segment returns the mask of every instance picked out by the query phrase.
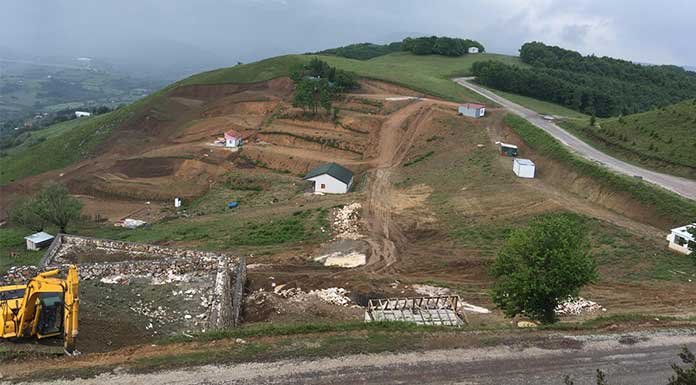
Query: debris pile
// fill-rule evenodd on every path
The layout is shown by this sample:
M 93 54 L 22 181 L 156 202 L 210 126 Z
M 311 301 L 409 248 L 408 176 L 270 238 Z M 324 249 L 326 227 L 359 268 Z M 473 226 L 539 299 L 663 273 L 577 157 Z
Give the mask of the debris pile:
M 274 288 L 274 293 L 281 297 L 297 301 L 304 301 L 317 298 L 324 302 L 335 305 L 342 306 L 349 306 L 352 301 L 348 295 L 350 292 L 343 288 L 334 287 L 330 288 L 313 290 L 306 292 L 299 288 L 293 288 L 283 289 L 286 285 L 279 285 Z
M 344 239 L 357 240 L 363 238 L 360 227 L 360 214 L 361 204 L 356 202 L 357 203 L 352 203 L 336 210 L 333 219 L 332 227 L 337 239 Z
M 0 277 L 0 285 L 15 284 L 20 284 L 24 283 L 38 274 L 41 270 L 36 266 L 11 266 L 8 270 L 4 275 Z
M 559 304 L 555 311 L 557 315 L 579 315 L 583 313 L 587 313 L 596 311 L 600 310 L 602 311 L 606 311 L 606 309 L 600 305 L 595 302 L 579 297 L 577 298 L 569 298 Z

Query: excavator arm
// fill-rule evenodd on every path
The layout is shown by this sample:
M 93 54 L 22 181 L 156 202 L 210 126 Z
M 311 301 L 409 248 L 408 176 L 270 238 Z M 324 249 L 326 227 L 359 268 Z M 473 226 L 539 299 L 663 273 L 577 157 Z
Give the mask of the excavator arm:
M 64 296 L 64 329 L 64 347 L 66 354 L 73 355 L 77 354 L 77 350 L 75 348 L 75 343 L 78 332 L 79 298 L 78 292 L 79 278 L 77 270 L 75 266 L 71 265 L 68 270 L 67 279 L 66 277 L 65 284 L 66 288 Z

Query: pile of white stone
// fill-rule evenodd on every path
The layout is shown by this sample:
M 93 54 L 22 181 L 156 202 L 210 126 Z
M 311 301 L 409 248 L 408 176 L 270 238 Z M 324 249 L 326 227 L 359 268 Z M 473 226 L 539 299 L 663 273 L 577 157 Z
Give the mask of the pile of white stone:
M 274 293 L 281 297 L 297 301 L 304 301 L 318 298 L 320 300 L 326 303 L 341 306 L 349 306 L 352 302 L 349 296 L 349 291 L 343 288 L 334 287 L 323 289 L 311 290 L 307 293 L 300 288 L 292 288 L 284 289 L 284 285 L 279 285 L 274 288 Z
M 364 238 L 362 237 L 360 225 L 360 216 L 361 204 L 356 202 L 357 203 L 352 203 L 336 210 L 333 219 L 332 227 L 337 239 L 345 239 L 356 240 Z
M 569 298 L 559 304 L 555 311 L 557 315 L 579 315 L 584 313 L 588 313 L 598 311 L 605 311 L 607 310 L 596 302 L 580 297 L 575 298 Z

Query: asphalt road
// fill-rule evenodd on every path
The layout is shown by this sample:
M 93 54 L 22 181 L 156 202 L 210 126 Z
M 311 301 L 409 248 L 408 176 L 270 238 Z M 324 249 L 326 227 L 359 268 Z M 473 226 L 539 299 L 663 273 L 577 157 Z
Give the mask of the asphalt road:
M 655 184 L 689 199 L 696 200 L 696 181 L 648 170 L 614 158 L 596 149 L 569 133 L 552 122 L 544 119 L 540 114 L 517 104 L 494 93 L 489 90 L 470 82 L 471 78 L 454 78 L 455 82 L 499 104 L 514 113 L 526 119 L 536 126 L 542 129 L 583 157 L 599 162 L 610 169 L 623 174 L 642 177 L 646 181 Z
M 308 361 L 291 360 L 181 369 L 148 374 L 134 374 L 118 373 L 104 374 L 92 379 L 79 379 L 50 382 L 54 384 L 87 385 L 107 384 L 114 385 L 137 384 L 196 384 L 200 385 L 219 384 L 272 384 L 276 385 L 325 384 L 373 384 L 378 385 L 403 384 L 451 384 L 518 385 L 523 384 L 546 385 L 562 385 L 564 376 L 568 375 L 579 385 L 594 384 L 595 370 L 600 369 L 604 371 L 610 384 L 621 385 L 665 385 L 672 372 L 670 363 L 681 363 L 677 355 L 684 343 L 696 352 L 696 329 L 683 329 L 655 332 L 639 332 L 621 335 L 556 336 L 553 344 L 523 347 L 519 343 L 485 348 L 428 351 L 412 353 L 357 355 Z

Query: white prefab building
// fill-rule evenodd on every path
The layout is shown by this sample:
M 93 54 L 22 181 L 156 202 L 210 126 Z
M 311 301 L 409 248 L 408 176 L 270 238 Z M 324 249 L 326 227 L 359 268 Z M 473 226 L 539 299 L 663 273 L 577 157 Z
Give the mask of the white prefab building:
M 513 161 L 513 171 L 518 177 L 525 178 L 534 178 L 535 174 L 535 164 L 531 160 L 522 158 L 515 158 Z
M 479 48 L 477 47 L 469 47 L 468 49 L 468 53 L 471 54 L 475 54 L 479 53 Z
M 689 230 L 687 229 L 696 227 L 696 223 L 672 229 L 669 234 L 666 238 L 669 242 L 669 248 L 675 251 L 688 255 L 692 253 L 689 247 L 689 242 L 696 242 L 693 235 L 687 231 Z
M 238 132 L 234 130 L 230 130 L 226 132 L 225 132 L 224 136 L 225 140 L 225 147 L 230 147 L 232 148 L 241 146 L 242 142 L 242 135 Z
M 77 118 L 83 117 L 87 117 L 91 116 L 91 114 L 90 112 L 80 111 L 75 111 L 75 113 L 74 113 Z
M 26 246 L 27 250 L 40 250 L 40 249 L 50 245 L 54 239 L 53 235 L 43 232 L 39 232 L 25 237 L 24 238 L 26 241 Z
M 349 170 L 335 163 L 328 163 L 317 167 L 309 171 L 303 179 L 313 182 L 313 189 L 315 193 L 331 193 L 336 194 L 347 193 L 351 188 L 353 181 L 353 173 Z
M 458 112 L 459 115 L 477 118 L 483 117 L 485 114 L 485 106 L 478 104 L 469 104 L 459 105 Z

